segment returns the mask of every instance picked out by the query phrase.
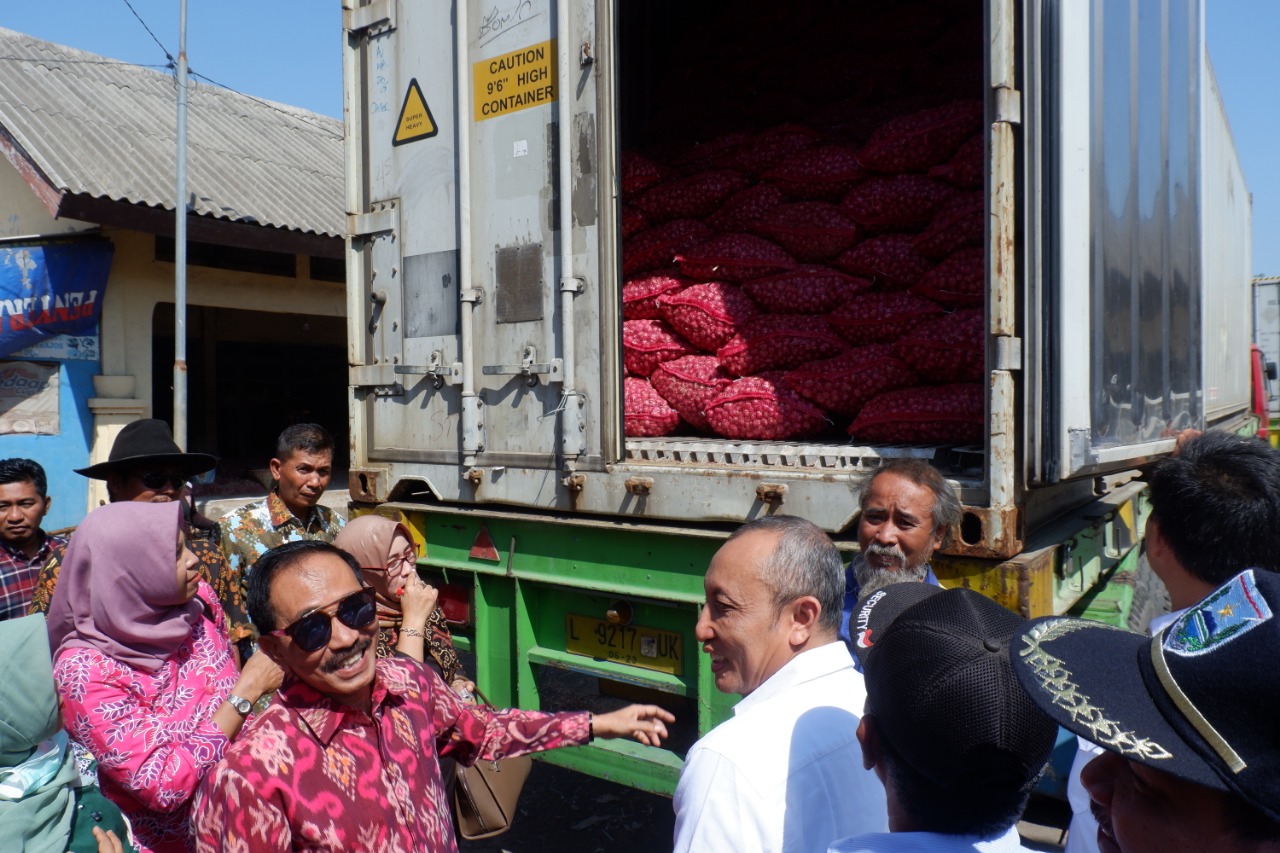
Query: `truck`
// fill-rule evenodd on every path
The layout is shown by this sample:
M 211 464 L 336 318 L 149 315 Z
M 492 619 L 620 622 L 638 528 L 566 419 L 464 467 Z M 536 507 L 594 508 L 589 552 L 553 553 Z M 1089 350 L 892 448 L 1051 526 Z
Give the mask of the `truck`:
M 662 750 L 614 741 L 545 754 L 545 760 L 656 793 L 672 793 L 687 748 L 729 714 L 736 697 L 719 694 L 695 633 L 709 558 L 737 525 L 770 513 L 801 515 L 826 530 L 846 555 L 856 552 L 859 493 L 867 473 L 892 456 L 924 457 L 947 477 L 965 506 L 962 524 L 932 567 L 944 586 L 970 586 L 1028 617 L 1069 612 L 1122 624 L 1138 620 L 1155 592 L 1138 554 L 1147 510 L 1137 468 L 1171 450 L 1182 428 L 1249 430 L 1249 196 L 1206 50 L 1200 0 L 995 0 L 862 4 L 818 0 L 685 3 L 665 0 L 461 0 L 453 4 L 344 0 L 348 243 L 347 262 L 352 510 L 403 518 L 424 546 L 419 569 L 437 584 L 458 646 L 474 656 L 476 680 L 496 704 L 552 710 L 644 698 L 673 708 L 679 720 Z M 944 214 L 888 237 L 867 212 L 867 185 L 930 187 L 968 206 L 940 228 L 979 269 L 940 317 L 978 317 L 965 368 L 966 422 L 949 428 L 951 411 L 870 432 L 833 409 L 793 433 L 708 428 L 713 407 L 762 398 L 764 413 L 810 412 L 770 373 L 739 398 L 723 393 L 652 430 L 631 419 L 632 390 L 657 387 L 630 331 L 667 335 L 663 320 L 637 318 L 623 292 L 641 275 L 716 279 L 714 292 L 763 292 L 742 269 L 704 261 L 730 220 L 734 240 L 789 274 L 815 266 L 851 300 L 904 287 L 879 266 L 855 276 L 871 246 L 912 253 Z M 742 209 L 768 195 L 775 206 L 841 222 L 861 215 L 856 228 L 797 229 Z M 836 322 L 829 303 L 819 320 L 776 321 L 772 329 Z M 799 335 L 770 350 L 786 365 Z M 925 383 L 915 396 L 936 401 L 944 385 Z M 683 349 L 710 364 L 727 350 Z M 805 238 L 837 239 L 822 251 Z
M 1255 397 L 1263 404 L 1254 406 L 1264 420 L 1262 435 L 1266 436 L 1274 447 L 1280 445 L 1280 395 L 1275 387 L 1277 376 L 1277 365 L 1280 361 L 1280 276 L 1257 276 L 1252 279 L 1253 295 L 1253 341 L 1260 362 Z

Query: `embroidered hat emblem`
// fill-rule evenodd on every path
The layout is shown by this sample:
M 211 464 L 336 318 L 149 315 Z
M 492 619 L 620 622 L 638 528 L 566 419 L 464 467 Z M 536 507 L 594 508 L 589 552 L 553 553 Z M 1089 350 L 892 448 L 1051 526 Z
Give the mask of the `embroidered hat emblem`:
M 1242 636 L 1272 618 L 1272 613 L 1266 601 L 1259 592 L 1252 572 L 1244 572 L 1206 598 L 1201 603 L 1178 618 L 1168 629 L 1164 643 L 1165 651 L 1187 657 L 1208 653 Z

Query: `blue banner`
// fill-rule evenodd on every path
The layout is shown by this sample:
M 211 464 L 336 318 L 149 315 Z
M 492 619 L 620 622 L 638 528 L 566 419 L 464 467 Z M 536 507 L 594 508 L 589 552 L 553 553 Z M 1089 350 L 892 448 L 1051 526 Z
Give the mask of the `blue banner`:
M 93 241 L 0 247 L 0 356 L 8 355 L 58 335 L 93 335 L 99 319 L 113 253 L 113 244 L 108 241 Z

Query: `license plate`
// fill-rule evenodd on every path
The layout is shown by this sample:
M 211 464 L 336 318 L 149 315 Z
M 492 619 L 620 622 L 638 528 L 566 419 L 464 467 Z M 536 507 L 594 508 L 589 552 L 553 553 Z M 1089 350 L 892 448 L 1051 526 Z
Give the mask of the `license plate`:
M 566 614 L 566 652 L 607 660 L 676 675 L 683 674 L 683 653 L 682 636 L 677 633 L 634 625 L 619 625 L 586 616 Z

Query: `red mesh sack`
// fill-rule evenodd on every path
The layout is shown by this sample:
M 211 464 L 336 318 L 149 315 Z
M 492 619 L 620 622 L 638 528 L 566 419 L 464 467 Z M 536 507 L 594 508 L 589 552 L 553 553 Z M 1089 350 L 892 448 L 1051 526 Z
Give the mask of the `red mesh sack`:
M 748 280 L 742 284 L 743 290 L 765 311 L 780 314 L 824 314 L 843 304 L 857 294 L 871 288 L 870 280 L 854 277 L 828 266 L 805 265 L 785 273 Z
M 680 416 L 645 379 L 629 377 L 624 379 L 624 427 L 626 436 L 661 436 L 668 435 L 676 430 L 680 421 Z
M 759 184 L 740 191 L 729 198 L 718 211 L 706 220 L 711 227 L 720 232 L 729 232 L 746 230 L 751 224 L 784 201 L 784 196 L 781 190 L 769 184 Z
M 958 250 L 924 274 L 916 285 L 912 288 L 913 292 L 947 306 L 959 307 L 970 306 L 981 306 L 984 300 L 986 279 L 985 275 L 986 251 L 981 245 Z
M 704 241 L 711 236 L 711 229 L 701 222 L 694 220 L 675 220 L 643 231 L 624 243 L 622 268 L 624 277 L 630 277 L 638 273 L 672 265 L 677 253 Z
M 914 246 L 923 257 L 935 259 L 944 258 L 963 246 L 981 244 L 984 237 L 985 219 L 984 194 L 980 191 L 960 194 L 943 204 L 933 218 L 928 227 L 914 238 Z
M 910 292 L 860 293 L 846 303 L 827 315 L 828 324 L 847 341 L 856 346 L 878 343 L 891 343 L 925 320 L 942 315 L 944 308 L 930 300 Z
M 707 404 L 732 383 L 733 377 L 721 367 L 717 358 L 710 355 L 690 355 L 659 364 L 650 377 L 653 387 L 682 418 L 703 433 L 711 430 L 704 413 Z
M 677 271 L 672 269 L 642 274 L 624 282 L 622 292 L 623 320 L 660 319 L 662 315 L 658 302 L 659 298 L 665 294 L 677 292 L 694 282 L 679 275 Z
M 915 247 L 912 235 L 896 233 L 876 236 L 868 239 L 840 255 L 834 262 L 836 266 L 853 275 L 870 279 L 886 289 L 905 289 L 915 284 L 930 267 L 930 263 Z
M 787 196 L 798 199 L 829 201 L 837 201 L 868 173 L 859 163 L 857 154 L 851 147 L 842 145 L 813 146 L 791 155 L 765 174 L 764 179 L 780 187 Z
M 722 234 L 683 251 L 675 257 L 683 274 L 700 281 L 724 280 L 737 282 L 794 268 L 797 264 L 785 250 L 765 239 L 747 234 Z
M 721 282 L 709 282 L 690 286 L 660 300 L 659 307 L 663 318 L 675 331 L 701 350 L 713 352 L 733 337 L 738 328 L 757 315 L 758 311 L 755 304 L 737 285 Z
M 956 189 L 947 184 L 916 173 L 890 176 L 873 176 L 852 189 L 841 202 L 841 210 L 858 224 L 878 228 L 914 229 L 928 224 L 940 205 L 956 193 Z
M 850 350 L 829 359 L 807 363 L 786 374 L 786 384 L 804 397 L 830 411 L 851 417 L 857 414 L 869 399 L 886 391 L 912 386 L 919 381 L 914 371 L 895 355 L 892 346 L 885 344 L 875 344 Z
M 698 171 L 716 167 L 716 163 L 731 151 L 745 144 L 749 144 L 753 138 L 753 134 L 745 131 L 735 131 L 714 138 L 706 142 L 695 143 L 675 157 L 673 162 L 687 172 Z
M 639 153 L 628 151 L 622 151 L 620 161 L 620 187 L 623 195 L 634 195 L 672 176 L 674 172 L 670 168 L 663 166 Z
M 938 383 L 949 382 L 978 381 L 982 378 L 985 366 L 984 325 L 982 309 L 966 309 L 922 322 L 894 343 L 894 350 L 901 359 L 910 365 L 927 381 Z
M 707 403 L 705 413 L 711 429 L 721 436 L 741 440 L 782 440 L 806 437 L 821 432 L 828 422 L 824 412 L 786 386 L 780 371 L 738 379 Z
M 628 205 L 623 205 L 620 214 L 620 228 L 623 239 L 629 238 L 642 231 L 650 225 L 643 213 Z
M 758 219 L 752 228 L 756 233 L 771 239 L 793 254 L 799 261 L 820 261 L 835 257 L 855 243 L 860 236 L 858 226 L 835 205 L 823 202 L 796 202 L 777 206 Z
M 968 189 L 979 189 L 983 186 L 984 172 L 984 141 L 983 134 L 979 133 L 961 145 L 952 158 L 946 163 L 936 166 L 929 170 L 929 176 L 945 181 L 957 187 Z
M 634 200 L 633 204 L 654 224 L 677 219 L 700 219 L 714 213 L 726 199 L 747 186 L 749 180 L 739 173 L 725 170 L 703 172 L 690 176 L 662 183 L 648 190 Z
M 957 101 L 938 107 L 924 110 L 891 120 L 877 129 L 859 153 L 859 160 L 864 167 L 873 171 L 893 173 L 900 172 L 923 171 L 949 159 L 961 143 L 981 128 L 983 121 L 983 105 L 981 101 Z
M 721 363 L 729 372 L 741 377 L 766 370 L 794 368 L 806 362 L 830 357 L 848 348 L 843 339 L 834 333 L 824 318 L 810 315 L 761 315 L 745 324 L 732 339 L 716 352 Z
M 983 442 L 985 429 L 984 390 L 980 382 L 916 387 L 886 392 L 868 401 L 847 431 L 853 438 L 870 443 L 885 444 L 974 444 Z
M 662 320 L 641 319 L 637 320 L 625 320 L 623 324 L 623 345 L 624 367 L 634 376 L 648 377 L 658 364 L 697 352 L 690 344 L 680 337 Z
M 819 137 L 818 132 L 802 125 L 789 124 L 771 128 L 759 134 L 750 142 L 727 151 L 716 160 L 720 166 L 758 177 L 778 164 L 787 157 L 816 145 Z

